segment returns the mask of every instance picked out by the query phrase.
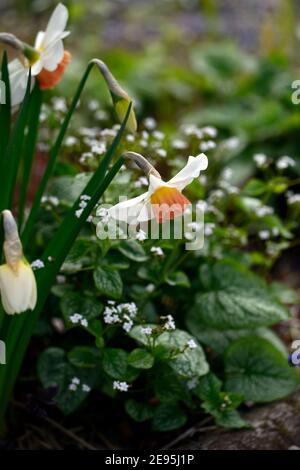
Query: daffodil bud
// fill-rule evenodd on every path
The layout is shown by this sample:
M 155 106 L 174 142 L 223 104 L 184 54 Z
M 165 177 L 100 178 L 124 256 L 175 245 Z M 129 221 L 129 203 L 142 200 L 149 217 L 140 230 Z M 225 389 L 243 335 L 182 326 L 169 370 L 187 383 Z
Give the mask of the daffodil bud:
M 35 277 L 31 267 L 23 256 L 23 252 L 22 245 L 20 240 L 16 223 L 12 214 L 8 209 L 2 212 L 3 218 L 4 233 L 5 239 L 3 246 L 3 250 L 6 263 L 0 266 L 0 289 L 2 305 L 7 314 L 17 314 L 25 311 L 29 309 L 34 310 L 37 299 L 37 290 Z
M 98 67 L 104 78 L 109 88 L 112 99 L 116 113 L 120 122 L 123 122 L 127 112 L 129 106 L 132 100 L 128 94 L 120 85 L 107 66 L 104 62 L 98 59 L 93 59 L 92 62 Z M 135 114 L 134 110 L 132 106 L 127 122 L 126 126 L 129 131 L 133 133 L 137 131 L 137 123 Z

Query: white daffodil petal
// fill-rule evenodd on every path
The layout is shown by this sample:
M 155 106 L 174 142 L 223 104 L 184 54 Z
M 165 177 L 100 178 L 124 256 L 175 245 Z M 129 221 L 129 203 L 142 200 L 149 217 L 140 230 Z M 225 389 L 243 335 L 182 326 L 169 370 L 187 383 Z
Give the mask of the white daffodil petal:
M 16 274 L 7 264 L 0 266 L 0 288 L 2 304 L 5 311 L 9 314 L 17 314 L 35 307 L 37 298 L 36 289 L 36 283 L 33 272 L 30 266 L 21 261 L 19 268 Z
M 46 48 L 44 52 L 42 53 L 41 57 L 43 64 L 43 68 L 44 68 L 49 71 L 54 71 L 62 60 L 64 55 L 64 48 L 63 43 L 61 40 L 57 40 L 50 48 Z
M 42 48 L 43 40 L 44 42 L 45 32 L 43 31 L 39 31 L 36 36 L 34 47 L 35 49 L 39 50 Z
M 55 9 L 48 23 L 45 33 L 42 45 L 45 48 L 55 39 L 59 37 L 61 33 L 63 33 L 65 29 L 68 19 L 68 10 L 64 5 L 60 3 Z
M 17 59 L 12 60 L 8 65 L 11 93 L 11 106 L 15 106 L 19 104 L 23 101 L 25 93 L 28 76 L 28 69 Z
M 149 191 L 150 195 L 156 190 L 160 187 L 169 185 L 161 179 L 151 174 L 150 173 L 149 180 Z
M 129 223 L 129 222 L 138 217 L 142 209 L 143 209 L 144 203 L 148 198 L 149 196 L 148 192 L 147 192 L 139 196 L 119 203 L 109 209 L 108 208 L 108 212 L 109 216 L 116 220 L 124 221 Z
M 200 172 L 206 169 L 208 165 L 208 160 L 205 154 L 203 153 L 195 157 L 189 157 L 188 161 L 184 168 L 178 173 L 172 179 L 168 181 L 167 185 L 173 187 L 177 188 L 178 190 L 182 190 L 186 186 L 190 184 L 193 180 L 195 178 L 199 176 Z
M 43 64 L 42 60 L 39 60 L 35 62 L 32 66 L 31 70 L 32 76 L 35 76 L 39 74 L 43 68 Z

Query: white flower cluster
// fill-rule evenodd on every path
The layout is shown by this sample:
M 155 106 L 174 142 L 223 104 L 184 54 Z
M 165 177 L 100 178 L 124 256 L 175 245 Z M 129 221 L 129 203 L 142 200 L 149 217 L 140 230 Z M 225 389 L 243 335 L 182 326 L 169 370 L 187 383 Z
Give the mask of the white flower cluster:
M 80 209 L 76 210 L 75 214 L 77 218 L 80 218 L 84 210 L 87 206 L 88 202 L 91 198 L 90 196 L 86 195 L 81 195 L 80 197 L 79 208 Z
M 71 323 L 75 324 L 79 324 L 84 327 L 88 327 L 88 322 L 82 315 L 78 313 L 73 313 L 69 318 L 71 322 Z
M 114 381 L 113 384 L 113 389 L 118 390 L 123 392 L 127 392 L 129 388 L 129 384 L 127 382 L 123 381 Z
M 122 324 L 122 328 L 128 333 L 132 329 L 134 322 L 134 318 L 136 317 L 138 310 L 136 305 L 134 302 L 128 303 L 116 304 L 115 301 L 109 301 L 108 303 L 109 305 L 105 307 L 104 314 L 104 322 L 108 324 Z
M 68 388 L 69 390 L 74 392 L 77 391 L 80 384 L 80 379 L 77 377 L 73 377 L 70 384 L 69 384 Z M 85 383 L 81 385 L 81 389 L 82 391 L 87 393 L 91 391 L 91 387 Z
M 44 262 L 42 260 L 38 259 L 36 260 L 34 260 L 31 264 L 32 269 L 35 270 L 40 269 L 45 267 Z
M 200 143 L 199 148 L 202 152 L 206 152 L 207 151 L 215 148 L 216 147 L 216 143 L 215 142 L 211 140 L 207 140 Z
M 175 330 L 176 328 L 175 322 L 173 317 L 172 315 L 168 315 L 166 316 L 162 316 L 160 317 L 164 322 L 163 328 L 166 330 L 170 331 L 171 330 Z

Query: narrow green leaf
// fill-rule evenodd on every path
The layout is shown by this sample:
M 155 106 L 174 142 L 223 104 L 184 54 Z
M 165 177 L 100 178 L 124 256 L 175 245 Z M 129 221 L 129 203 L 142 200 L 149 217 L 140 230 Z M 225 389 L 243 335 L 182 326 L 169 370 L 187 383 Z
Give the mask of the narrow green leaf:
M 33 160 L 35 152 L 39 123 L 39 118 L 42 101 L 42 92 L 37 82 L 31 94 L 31 98 L 29 106 L 27 129 L 28 129 L 22 153 L 23 161 L 23 172 L 21 182 L 19 200 L 19 208 L 18 212 L 19 218 L 19 227 L 22 227 L 22 223 L 24 215 L 24 211 L 26 202 L 26 197 Z
M 17 119 L 5 152 L 5 164 L 4 177 L 2 182 L 0 206 L 1 210 L 11 207 L 17 176 L 21 155 L 24 138 L 25 129 L 29 108 L 29 104 L 31 96 L 30 90 L 31 88 L 31 72 L 29 72 L 25 96 L 20 108 Z
M 3 167 L 5 151 L 8 143 L 10 134 L 11 118 L 11 107 L 10 90 L 10 86 L 8 70 L 8 65 L 7 54 L 4 50 L 2 61 L 1 74 L 1 79 L 4 84 L 4 88 L 0 88 L 0 150 L 1 154 L 0 159 L 0 177 L 2 177 L 3 171 L 4 165 Z

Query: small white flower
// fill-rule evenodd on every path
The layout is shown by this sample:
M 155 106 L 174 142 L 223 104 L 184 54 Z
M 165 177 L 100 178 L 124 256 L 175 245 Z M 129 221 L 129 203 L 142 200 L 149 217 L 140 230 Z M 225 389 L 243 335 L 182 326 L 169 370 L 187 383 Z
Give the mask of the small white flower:
M 270 238 L 270 232 L 267 230 L 263 230 L 259 231 L 258 235 L 261 240 L 266 240 Z
M 288 196 L 287 199 L 287 203 L 291 205 L 292 204 L 299 204 L 300 202 L 300 194 L 294 194 L 293 193 L 286 195 Z
M 78 139 L 76 137 L 72 136 L 67 136 L 64 142 L 64 145 L 68 147 L 71 147 L 78 143 Z
M 124 382 L 118 381 L 114 381 L 113 384 L 113 389 L 118 390 L 123 392 L 127 392 L 129 388 L 129 384 L 127 382 L 123 381 Z
M 195 389 L 198 385 L 199 382 L 198 379 L 194 378 L 191 379 L 186 382 L 188 389 L 191 390 Z
M 77 386 L 75 384 L 71 383 L 70 385 L 69 383 L 68 389 L 71 391 L 76 391 L 77 390 Z
M 88 321 L 84 318 L 82 319 L 81 319 L 80 323 L 82 326 L 87 328 L 88 326 Z
M 164 140 L 165 136 L 166 135 L 162 132 L 157 130 L 155 130 L 152 134 L 155 139 L 158 140 Z
M 109 218 L 110 218 L 108 209 L 101 207 L 97 209 L 96 215 L 99 217 L 100 217 L 102 223 L 106 224 L 109 220 Z
M 150 293 L 154 292 L 155 288 L 155 285 L 151 283 L 149 284 L 145 287 L 146 292 Z
M 155 119 L 151 117 L 149 117 L 144 120 L 144 124 L 145 128 L 149 129 L 147 130 L 152 130 L 156 128 L 157 124 Z
M 71 381 L 73 384 L 78 385 L 80 384 L 80 379 L 77 377 L 73 377 Z
M 159 247 L 151 247 L 150 251 L 152 251 L 150 252 L 158 256 L 164 256 L 164 254 L 163 250 Z
M 91 149 L 91 150 L 93 154 L 100 155 L 104 154 L 106 151 L 106 145 L 104 143 L 100 143 L 96 145 L 93 145 Z
M 199 149 L 203 152 L 204 152 L 215 148 L 216 146 L 215 142 L 211 140 L 207 140 L 209 141 L 205 141 L 201 143 L 200 142 Z
M 187 345 L 189 349 L 194 349 L 198 347 L 197 343 L 192 339 L 191 339 L 187 341 Z
M 167 330 L 175 330 L 176 328 L 175 322 L 173 317 L 172 315 L 168 315 L 166 316 L 162 316 L 161 319 L 165 321 L 163 328 Z
M 31 263 L 32 270 L 33 268 L 34 270 L 44 268 L 45 266 L 43 261 L 39 259 L 36 260 Z
M 255 154 L 253 157 L 253 159 L 256 164 L 258 168 L 260 168 L 266 165 L 267 161 L 267 156 L 265 154 L 259 153 L 260 154 Z
M 204 234 L 207 238 L 208 237 L 212 235 L 215 229 L 215 224 L 213 223 L 206 223 L 204 227 Z
M 187 148 L 187 143 L 184 141 L 180 139 L 174 139 L 171 143 L 172 147 L 177 150 L 182 150 L 186 148 Z
M 211 126 L 206 126 L 202 128 L 201 131 L 207 135 L 212 138 L 216 138 L 217 134 L 217 129 L 215 127 Z
M 78 219 L 79 218 L 82 216 L 83 210 L 84 209 L 79 209 L 75 211 L 75 215 Z
M 87 393 L 91 391 L 91 387 L 90 386 L 86 384 L 82 384 L 82 391 Z
M 128 142 L 133 143 L 135 140 L 135 136 L 132 134 L 128 134 L 126 137 L 126 139 Z
M 233 172 L 234 171 L 230 168 L 228 167 L 223 170 L 222 177 L 226 180 L 227 180 L 231 179 Z
M 163 158 L 165 158 L 167 156 L 167 152 L 166 150 L 162 148 L 158 148 L 156 151 L 157 155 Z
M 143 241 L 147 239 L 147 236 L 145 232 L 141 229 L 137 232 L 136 237 L 137 240 L 142 242 Z
M 274 213 L 274 209 L 272 207 L 268 206 L 262 206 L 258 208 L 256 212 L 258 217 L 263 217 L 267 215 L 270 215 Z
M 153 330 L 151 327 L 142 327 L 141 330 L 142 333 L 146 335 L 151 335 Z
M 282 156 L 277 160 L 276 165 L 277 169 L 283 170 L 284 169 L 288 169 L 286 168 L 291 167 L 295 166 L 295 160 L 288 156 Z

